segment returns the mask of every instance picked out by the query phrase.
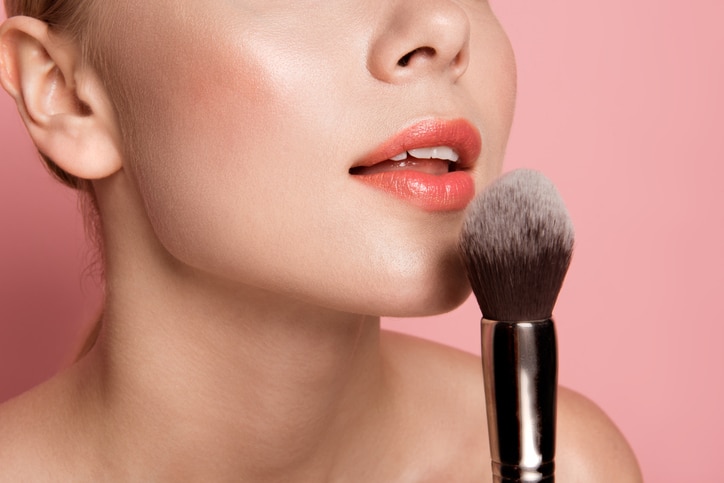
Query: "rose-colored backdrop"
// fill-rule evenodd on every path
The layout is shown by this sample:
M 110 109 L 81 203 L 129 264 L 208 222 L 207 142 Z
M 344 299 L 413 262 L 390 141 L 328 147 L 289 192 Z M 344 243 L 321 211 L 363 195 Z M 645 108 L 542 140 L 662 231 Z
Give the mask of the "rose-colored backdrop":
M 724 2 L 701 0 L 685 3 L 663 0 L 583 2 L 505 0 L 494 4 L 515 45 L 519 66 L 519 103 L 506 168 L 523 166 L 541 169 L 556 182 L 570 208 L 577 230 L 577 251 L 556 310 L 561 352 L 560 381 L 594 399 L 612 416 L 632 443 L 649 482 L 711 481 L 719 460 L 719 435 L 724 433 L 724 329 L 719 302 L 724 286 L 724 140 L 724 29 Z M 50 179 L 41 166 L 7 95 L 0 95 L 0 402 L 50 376 L 67 358 L 67 354 L 97 310 L 99 295 L 91 277 L 83 272 L 89 261 L 74 195 Z M 387 320 L 385 325 L 478 353 L 478 308 L 470 300 L 459 311 L 431 319 Z

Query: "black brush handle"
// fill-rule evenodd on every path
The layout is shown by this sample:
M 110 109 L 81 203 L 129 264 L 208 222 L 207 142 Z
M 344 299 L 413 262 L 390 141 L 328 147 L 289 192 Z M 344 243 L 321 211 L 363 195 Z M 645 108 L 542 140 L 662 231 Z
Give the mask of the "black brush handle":
M 483 318 L 481 322 L 481 336 L 482 358 L 485 386 L 488 426 L 494 481 L 498 483 L 517 482 L 554 482 L 554 471 L 557 383 L 557 347 L 554 323 L 551 319 L 529 322 L 507 322 L 493 321 Z

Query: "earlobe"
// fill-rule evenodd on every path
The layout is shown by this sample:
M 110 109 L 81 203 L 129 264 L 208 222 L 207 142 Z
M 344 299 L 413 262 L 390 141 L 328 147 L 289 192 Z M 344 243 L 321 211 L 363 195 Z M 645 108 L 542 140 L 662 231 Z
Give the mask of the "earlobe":
M 0 82 L 4 88 L 16 101 L 18 109 L 37 148 L 68 173 L 82 179 L 99 179 L 109 176 L 121 168 L 118 130 L 114 111 L 107 94 L 94 69 L 84 63 L 77 43 L 58 35 L 52 35 L 46 23 L 32 18 L 19 16 L 8 19 L 0 28 Z

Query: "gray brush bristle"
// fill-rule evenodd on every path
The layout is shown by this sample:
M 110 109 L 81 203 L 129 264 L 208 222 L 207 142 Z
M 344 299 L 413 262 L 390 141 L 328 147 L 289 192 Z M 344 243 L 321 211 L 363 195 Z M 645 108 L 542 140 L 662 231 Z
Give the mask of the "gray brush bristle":
M 471 203 L 460 239 L 460 248 L 472 287 L 484 317 L 495 321 L 534 321 L 551 317 L 556 300 L 569 266 L 573 248 L 574 236 L 573 226 L 565 206 L 553 183 L 540 173 L 529 170 L 517 170 L 504 175 L 494 182 Z

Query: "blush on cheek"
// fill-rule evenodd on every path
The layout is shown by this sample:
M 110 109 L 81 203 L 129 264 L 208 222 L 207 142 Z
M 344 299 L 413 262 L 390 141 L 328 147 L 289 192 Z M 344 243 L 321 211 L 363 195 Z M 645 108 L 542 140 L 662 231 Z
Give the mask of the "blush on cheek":
M 234 43 L 232 39 L 222 38 L 230 44 L 223 45 L 217 44 L 204 46 L 196 45 L 197 50 L 188 52 L 188 60 L 184 68 L 182 84 L 188 107 L 193 108 L 206 105 L 217 107 L 225 101 L 230 106 L 246 105 L 252 110 L 272 100 L 269 86 L 272 80 L 265 73 L 264 67 L 249 51 L 243 52 L 240 44 Z

